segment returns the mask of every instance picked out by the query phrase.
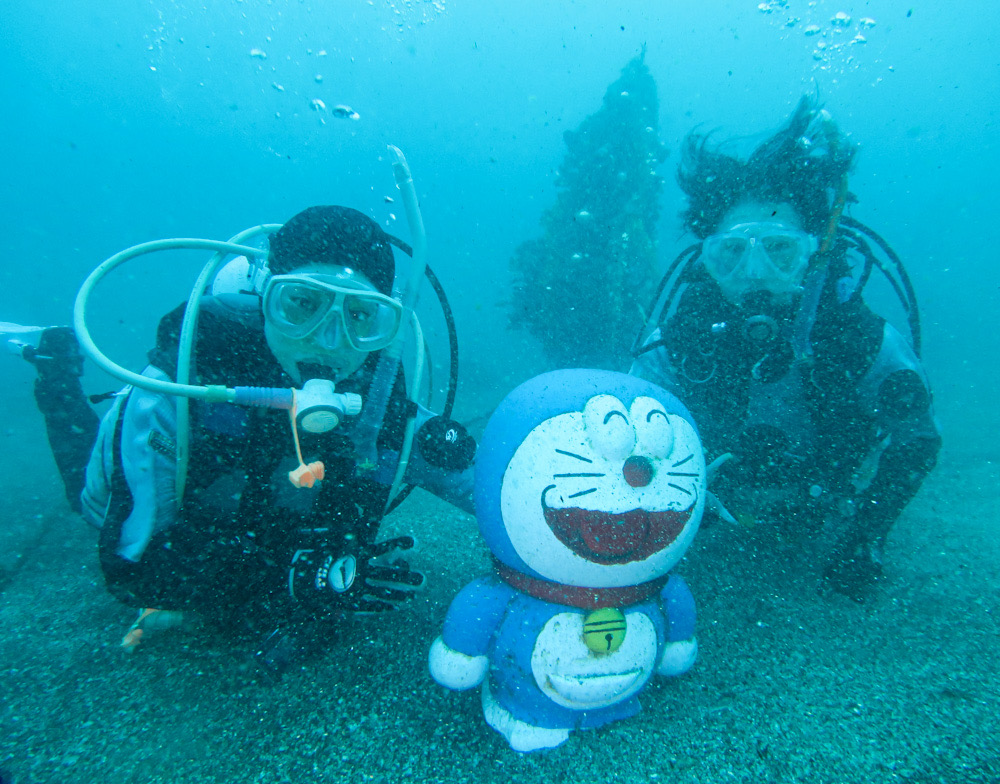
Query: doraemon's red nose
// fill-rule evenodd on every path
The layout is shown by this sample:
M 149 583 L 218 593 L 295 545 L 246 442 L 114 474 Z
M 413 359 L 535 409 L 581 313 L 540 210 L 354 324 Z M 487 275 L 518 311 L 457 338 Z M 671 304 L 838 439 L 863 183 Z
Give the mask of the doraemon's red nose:
M 651 482 L 654 474 L 652 463 L 647 457 L 634 455 L 626 460 L 623 466 L 623 475 L 627 483 L 633 487 L 645 487 Z

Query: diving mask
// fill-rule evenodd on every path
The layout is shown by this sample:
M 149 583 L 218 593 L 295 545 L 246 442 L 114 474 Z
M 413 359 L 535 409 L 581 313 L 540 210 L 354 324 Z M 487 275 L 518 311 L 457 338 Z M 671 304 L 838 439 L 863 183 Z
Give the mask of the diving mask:
M 401 321 L 402 307 L 399 302 L 356 281 L 340 279 L 318 274 L 300 273 L 272 276 L 266 283 L 263 293 L 263 311 L 265 319 L 279 333 L 294 340 L 310 339 L 319 345 L 329 349 L 337 348 L 343 339 L 356 351 L 369 352 L 381 350 L 390 344 L 398 333 Z
M 734 225 L 726 231 L 711 235 L 704 240 L 701 254 L 702 262 L 709 273 L 720 285 L 726 294 L 743 293 L 752 289 L 766 289 L 776 293 L 787 293 L 797 287 L 812 255 L 818 247 L 817 239 L 808 233 L 777 223 L 752 222 Z

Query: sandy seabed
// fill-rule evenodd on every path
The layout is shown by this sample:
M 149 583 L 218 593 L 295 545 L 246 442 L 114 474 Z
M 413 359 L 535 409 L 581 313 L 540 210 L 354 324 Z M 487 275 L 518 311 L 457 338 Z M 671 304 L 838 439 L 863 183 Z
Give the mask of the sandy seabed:
M 356 620 L 327 652 L 271 685 L 256 678 L 249 643 L 201 633 L 167 632 L 146 642 L 132 655 L 123 654 L 118 644 L 133 615 L 105 593 L 96 559 L 95 535 L 54 496 L 13 489 L 4 510 L 0 575 L 0 764 L 5 782 L 303 782 L 684 782 L 1000 782 L 1000 656 L 999 464 L 947 452 L 893 532 L 887 555 L 887 577 L 872 599 L 861 605 L 823 589 L 811 544 L 762 526 L 747 531 L 716 524 L 704 529 L 677 571 L 688 580 L 698 604 L 700 657 L 692 671 L 678 679 L 655 679 L 642 695 L 644 710 L 636 719 L 574 735 L 558 750 L 518 756 L 482 720 L 478 694 L 449 692 L 433 683 L 425 658 L 452 597 L 464 584 L 490 568 L 473 519 L 419 492 L 388 520 L 383 533 L 416 532 L 421 546 L 412 561 L 429 575 L 429 587 L 401 612 Z

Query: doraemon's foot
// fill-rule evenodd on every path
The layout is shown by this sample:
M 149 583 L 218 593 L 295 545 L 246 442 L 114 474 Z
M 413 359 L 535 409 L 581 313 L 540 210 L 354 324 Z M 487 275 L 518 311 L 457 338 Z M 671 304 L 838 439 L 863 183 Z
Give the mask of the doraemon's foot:
M 547 748 L 555 748 L 569 739 L 569 729 L 552 729 L 537 727 L 517 719 L 495 700 L 489 689 L 488 680 L 482 686 L 482 703 L 485 720 L 492 728 L 505 737 L 513 750 L 524 753 Z

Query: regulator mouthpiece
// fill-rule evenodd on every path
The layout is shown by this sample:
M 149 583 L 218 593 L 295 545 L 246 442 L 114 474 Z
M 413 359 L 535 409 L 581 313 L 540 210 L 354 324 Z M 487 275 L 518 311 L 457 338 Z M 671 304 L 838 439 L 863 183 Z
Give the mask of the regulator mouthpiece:
M 302 389 L 296 392 L 295 422 L 297 426 L 307 432 L 315 434 L 325 433 L 337 427 L 345 416 L 357 416 L 362 410 L 362 401 L 359 395 L 352 393 L 336 393 L 334 387 L 334 382 L 326 379 L 310 379 L 304 384 Z

